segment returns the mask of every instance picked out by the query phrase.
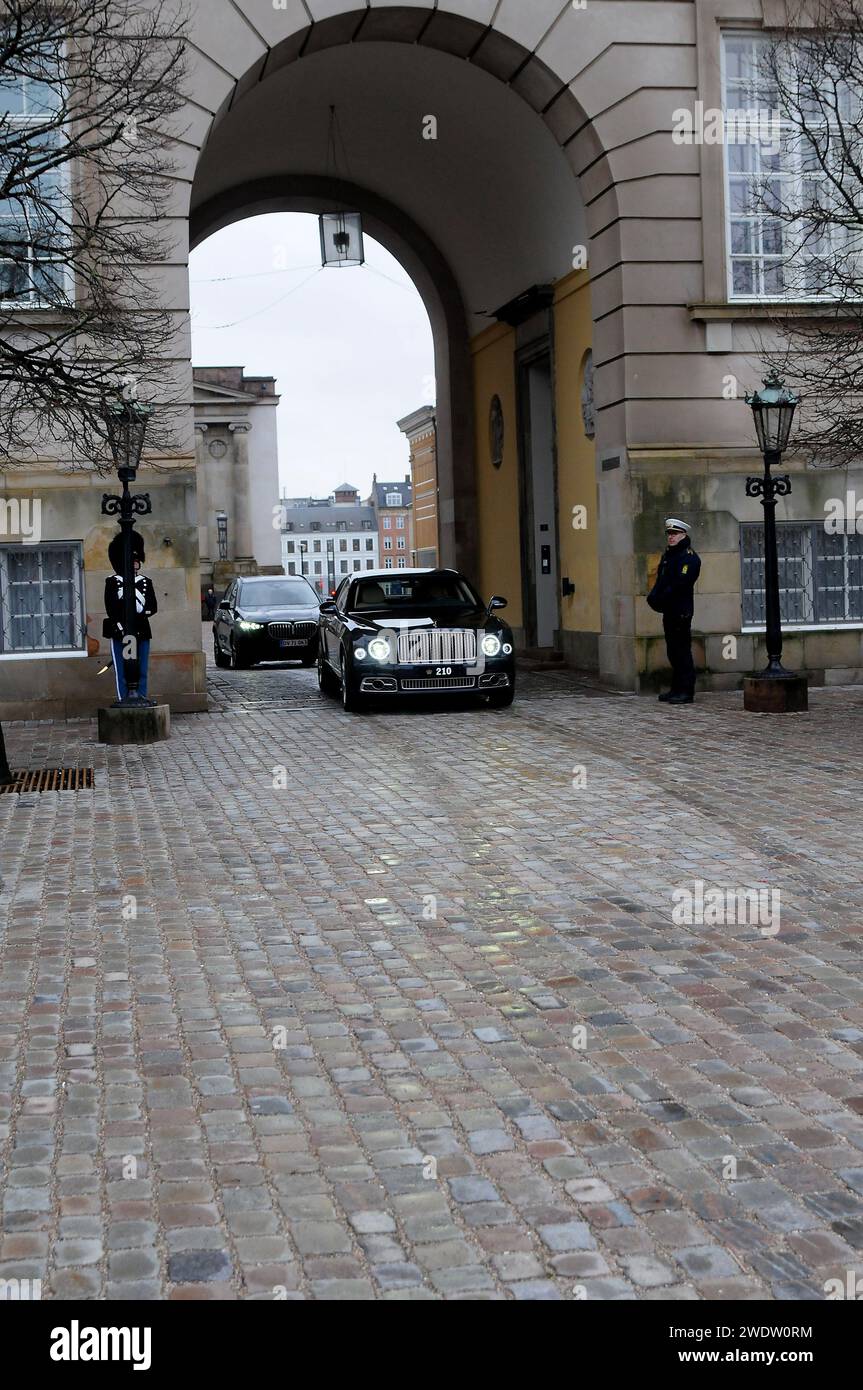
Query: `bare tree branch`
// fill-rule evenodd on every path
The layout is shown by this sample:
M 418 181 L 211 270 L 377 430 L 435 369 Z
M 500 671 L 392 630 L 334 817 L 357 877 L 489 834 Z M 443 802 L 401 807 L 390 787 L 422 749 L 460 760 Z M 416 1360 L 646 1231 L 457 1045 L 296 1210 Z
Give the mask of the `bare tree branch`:
M 809 0 L 787 4 L 783 23 L 766 46 L 758 81 L 782 117 L 781 149 L 774 171 L 763 172 L 751 183 L 751 207 L 780 238 L 782 256 L 780 297 L 812 303 L 811 312 L 771 318 L 771 340 L 760 344 L 765 363 L 805 398 L 795 444 L 818 466 L 847 466 L 863 457 L 863 0 Z
M 158 305 L 153 276 L 169 254 L 163 228 L 175 174 L 168 135 L 184 105 L 186 13 L 180 0 L 0 0 L 0 469 L 31 464 L 35 459 L 56 458 L 70 468 L 109 465 L 101 403 L 123 383 L 134 383 L 135 393 L 159 406 L 149 440 L 152 448 L 169 448 L 179 403 L 171 399 L 171 364 L 179 317 Z

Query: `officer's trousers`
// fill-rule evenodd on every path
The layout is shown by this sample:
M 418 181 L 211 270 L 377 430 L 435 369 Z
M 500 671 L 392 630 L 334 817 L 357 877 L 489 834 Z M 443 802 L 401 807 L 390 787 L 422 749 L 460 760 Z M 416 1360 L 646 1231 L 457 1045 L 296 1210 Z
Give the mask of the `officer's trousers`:
M 691 644 L 691 617 L 668 614 L 663 614 L 663 622 L 668 658 L 672 671 L 672 693 L 694 697 L 696 676 Z

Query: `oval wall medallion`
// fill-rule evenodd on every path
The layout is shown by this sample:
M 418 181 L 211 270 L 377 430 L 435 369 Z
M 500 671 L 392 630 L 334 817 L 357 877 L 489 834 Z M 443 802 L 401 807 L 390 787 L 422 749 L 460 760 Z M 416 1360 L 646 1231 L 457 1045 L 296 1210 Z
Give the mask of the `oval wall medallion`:
M 491 402 L 489 425 L 490 451 L 492 464 L 497 469 L 501 468 L 504 456 L 505 430 L 503 410 L 501 401 L 498 395 L 494 395 Z
M 228 447 L 225 441 L 220 439 L 214 439 L 209 445 L 209 454 L 215 459 L 220 459 L 225 457 L 228 451 Z
M 584 357 L 581 399 L 584 430 L 587 437 L 593 440 L 596 430 L 594 388 L 594 371 L 592 350 L 588 350 Z

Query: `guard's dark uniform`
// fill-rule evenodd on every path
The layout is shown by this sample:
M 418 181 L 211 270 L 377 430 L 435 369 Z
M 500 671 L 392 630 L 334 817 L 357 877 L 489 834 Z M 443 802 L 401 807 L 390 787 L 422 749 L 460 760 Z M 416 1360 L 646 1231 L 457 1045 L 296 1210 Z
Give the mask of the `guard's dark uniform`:
M 104 605 L 107 615 L 103 625 L 103 636 L 115 640 L 125 638 L 125 608 L 122 576 L 116 573 L 108 577 L 105 584 Z M 135 581 L 136 599 L 136 617 L 135 636 L 140 640 L 151 641 L 152 635 L 149 618 L 158 612 L 158 604 L 155 590 L 150 577 L 138 574 Z
M 671 694 L 693 698 L 696 678 L 691 646 L 691 626 L 694 609 L 694 587 L 700 574 L 701 561 L 698 555 L 692 550 L 689 537 L 685 536 L 674 546 L 668 546 L 659 564 L 656 582 L 647 598 L 648 606 L 662 614 L 668 657 L 673 672 Z

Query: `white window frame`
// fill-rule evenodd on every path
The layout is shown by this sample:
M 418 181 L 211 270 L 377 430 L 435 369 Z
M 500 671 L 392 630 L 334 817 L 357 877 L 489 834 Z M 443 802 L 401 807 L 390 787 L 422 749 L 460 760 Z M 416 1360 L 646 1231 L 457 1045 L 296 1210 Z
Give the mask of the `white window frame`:
M 385 498 L 386 506 L 391 507 L 401 507 L 403 504 L 403 494 L 400 492 L 393 492 L 386 494 Z
M 732 239 L 733 225 L 739 221 L 748 222 L 757 230 L 759 247 L 762 243 L 762 224 L 771 220 L 768 213 L 757 211 L 749 217 L 732 215 L 731 179 L 736 175 L 729 167 L 729 141 L 724 138 L 722 147 L 726 254 L 726 281 L 728 301 L 738 303 L 793 302 L 808 302 L 818 300 L 828 303 L 839 295 L 817 289 L 808 289 L 802 286 L 777 290 L 764 290 L 765 261 L 775 261 L 779 268 L 793 259 L 798 268 L 805 263 L 805 258 L 798 256 L 790 242 L 794 228 L 793 224 L 782 219 L 775 219 L 783 238 L 783 250 L 777 253 L 751 252 L 734 254 Z M 727 44 L 732 41 L 745 41 L 754 48 L 768 45 L 771 40 L 762 30 L 740 30 L 722 29 L 720 47 L 721 93 L 725 130 L 729 125 L 728 111 L 742 109 L 729 101 L 727 66 Z M 789 155 L 793 166 L 785 170 L 781 166 L 770 177 L 788 181 L 792 188 L 793 205 L 805 206 L 802 195 L 802 184 L 806 172 L 802 167 L 802 154 L 798 149 Z M 752 292 L 736 291 L 734 287 L 735 262 L 749 260 L 754 268 L 753 281 L 757 276 L 758 289 Z M 779 137 L 781 146 L 784 132 L 798 132 L 798 127 L 790 121 L 783 121 L 780 114 L 769 110 L 768 115 L 779 114 Z M 761 98 L 755 93 L 754 108 L 761 110 Z M 835 237 L 839 229 L 827 227 L 826 234 Z
M 6 298 L 0 297 L 0 306 L 3 310 L 28 311 L 45 311 L 57 307 L 44 299 L 36 298 L 35 294 L 25 299 Z M 4 116 L 12 129 L 23 130 L 47 126 L 52 118 L 28 113 L 16 114 L 0 109 L 0 115 Z M 69 200 L 72 178 L 71 165 L 68 161 L 60 165 L 57 171 L 60 197 Z M 62 281 L 64 298 L 73 304 L 75 284 L 72 268 L 67 261 L 62 267 L 62 275 L 58 274 L 57 279 Z M 0 266 L 9 263 L 0 250 Z M 61 63 L 66 63 L 65 49 L 61 55 Z M 30 78 L 21 78 L 22 82 L 30 82 Z M 31 255 L 27 264 L 34 263 Z M 67 215 L 71 205 L 67 202 Z M 56 132 L 59 139 L 61 132 Z M 50 263 L 55 264 L 52 257 Z

